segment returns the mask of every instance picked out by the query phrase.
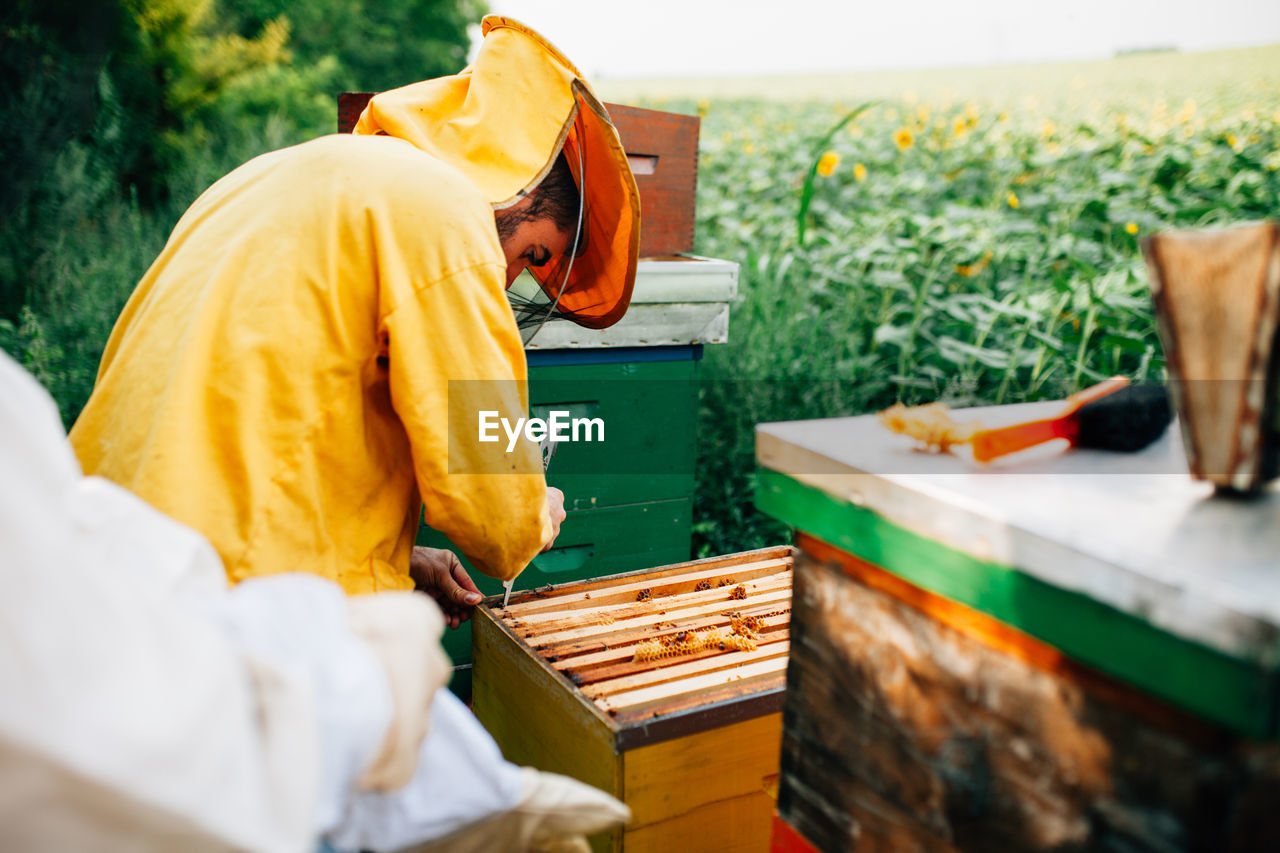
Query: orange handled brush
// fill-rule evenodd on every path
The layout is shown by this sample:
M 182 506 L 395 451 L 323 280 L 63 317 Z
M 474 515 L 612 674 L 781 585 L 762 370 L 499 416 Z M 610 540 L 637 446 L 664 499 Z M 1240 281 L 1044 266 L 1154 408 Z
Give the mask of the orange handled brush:
M 1108 450 L 1133 451 L 1143 448 L 1159 437 L 1171 420 L 1172 414 L 1167 393 L 1162 385 L 1131 386 L 1125 377 L 1113 377 L 1069 396 L 1064 409 L 1054 417 L 992 429 L 975 431 L 969 438 L 975 461 L 985 462 L 1058 438 L 1066 439 L 1072 446 Z
M 951 418 L 949 409 L 939 402 L 907 409 L 899 404 L 880 413 L 880 420 L 892 431 L 907 434 L 935 450 L 946 451 L 951 445 L 970 443 L 975 461 L 983 463 L 1058 438 L 1066 439 L 1073 446 L 1105 450 L 1134 451 L 1143 448 L 1160 436 L 1173 417 L 1167 392 L 1161 385 L 1131 386 L 1125 377 L 1113 377 L 1074 394 L 1065 401 L 1065 408 L 1053 417 L 986 430 L 976 422 L 958 422 Z

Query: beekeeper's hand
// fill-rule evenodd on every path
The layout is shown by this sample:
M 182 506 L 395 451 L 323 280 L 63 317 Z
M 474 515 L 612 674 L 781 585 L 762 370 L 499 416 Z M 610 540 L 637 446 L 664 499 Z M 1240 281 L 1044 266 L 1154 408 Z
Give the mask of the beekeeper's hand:
M 586 836 L 626 823 L 631 819 L 631 811 L 624 803 L 597 789 L 565 776 L 525 768 L 525 796 L 514 812 L 522 831 L 528 830 L 528 849 L 541 853 L 590 853 Z M 522 832 L 514 840 L 523 841 Z
M 418 590 L 425 592 L 433 598 L 439 606 L 450 628 L 456 628 L 472 616 L 475 605 L 484 599 L 455 554 L 451 551 L 418 546 L 413 549 L 410 562 L 410 573 Z
M 561 525 L 567 516 L 564 506 L 564 493 L 556 487 L 547 486 L 547 504 L 552 526 L 552 532 L 550 537 L 544 544 L 540 552 L 544 553 L 550 550 L 559 534 Z
M 595 788 L 568 777 L 522 767 L 523 789 L 521 798 L 514 808 L 473 824 L 442 839 L 413 848 L 414 853 L 486 853 L 499 850 L 526 853 L 589 853 L 587 836 L 630 821 L 630 809 L 615 798 Z
M 365 768 L 357 784 L 363 790 L 393 790 L 403 787 L 412 779 L 417 768 L 420 749 L 431 719 L 430 709 L 436 692 L 445 688 L 451 674 L 451 663 L 440 643 L 444 622 L 439 610 L 420 596 L 407 592 L 385 592 L 373 595 L 357 595 L 346 598 L 349 628 L 355 636 L 363 640 L 383 668 L 393 702 L 393 715 L 379 751 Z

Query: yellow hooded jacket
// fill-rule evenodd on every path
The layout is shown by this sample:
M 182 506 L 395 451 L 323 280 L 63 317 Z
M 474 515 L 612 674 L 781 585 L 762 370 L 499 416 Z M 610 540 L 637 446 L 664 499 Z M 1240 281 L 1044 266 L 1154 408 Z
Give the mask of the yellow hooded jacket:
M 513 578 L 551 535 L 536 445 L 521 441 L 514 452 L 476 442 L 476 413 L 491 409 L 513 419 L 528 412 L 522 341 L 504 292 L 506 264 L 492 212 L 541 179 L 579 112 L 577 72 L 539 38 L 513 22 L 487 18 L 485 43 L 475 65 L 455 78 L 502 92 L 502 81 L 523 80 L 509 98 L 468 99 L 466 85 L 451 85 L 389 108 L 406 125 L 401 133 L 379 128 L 367 135 L 326 137 L 256 158 L 213 185 L 187 211 L 119 317 L 102 359 L 95 390 L 70 435 L 85 471 L 112 479 L 211 539 L 232 581 L 277 572 L 306 571 L 330 577 L 351 593 L 413 588 L 407 570 L 420 510 L 490 577 Z M 635 224 L 628 221 L 603 237 L 633 251 L 618 301 L 624 311 L 634 273 Z M 452 137 L 431 127 L 439 114 L 464 112 L 475 132 Z M 518 162 L 476 140 L 507 141 Z M 410 127 L 434 140 L 437 151 L 413 141 Z

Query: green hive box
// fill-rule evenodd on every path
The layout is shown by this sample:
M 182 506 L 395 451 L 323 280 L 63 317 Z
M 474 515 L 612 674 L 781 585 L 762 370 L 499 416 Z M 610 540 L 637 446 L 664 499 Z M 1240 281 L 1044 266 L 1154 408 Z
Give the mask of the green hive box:
M 516 581 L 516 590 L 586 579 L 684 561 L 690 559 L 699 372 L 703 344 L 726 341 L 729 304 L 736 292 L 737 264 L 703 258 L 683 257 L 640 261 L 631 310 L 616 326 L 598 332 L 565 323 L 548 324 L 527 348 L 531 415 L 545 418 L 550 410 L 568 411 L 573 418 L 599 418 L 605 423 L 605 441 L 560 443 L 548 471 L 548 483 L 564 491 L 567 516 L 553 550 L 537 557 Z M 445 633 L 445 646 L 456 666 L 451 688 L 465 699 L 470 695 L 471 632 L 469 623 Z M 502 592 L 501 583 L 479 574 L 459 552 L 476 585 L 488 596 Z M 417 544 L 455 549 L 446 537 L 423 525 Z

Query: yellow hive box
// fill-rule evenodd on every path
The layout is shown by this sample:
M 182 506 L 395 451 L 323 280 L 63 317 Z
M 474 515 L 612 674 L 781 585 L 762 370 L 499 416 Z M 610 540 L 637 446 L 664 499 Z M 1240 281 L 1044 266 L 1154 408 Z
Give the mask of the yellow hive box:
M 510 761 L 572 776 L 621 798 L 633 811 L 632 823 L 610 835 L 591 839 L 597 851 L 768 851 L 771 818 L 774 810 L 781 739 L 781 708 L 788 657 L 793 550 L 776 547 L 514 594 L 506 610 L 498 596 L 477 609 L 473 631 L 473 709 Z

